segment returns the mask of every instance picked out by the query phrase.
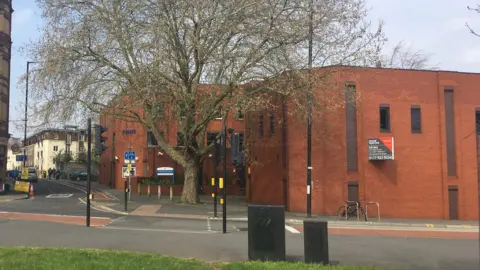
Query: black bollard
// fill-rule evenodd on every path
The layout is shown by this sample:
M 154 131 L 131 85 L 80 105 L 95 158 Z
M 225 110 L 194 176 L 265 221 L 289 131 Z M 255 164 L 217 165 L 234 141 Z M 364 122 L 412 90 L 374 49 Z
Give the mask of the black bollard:
M 285 235 L 285 210 L 284 206 L 275 206 L 253 205 L 248 206 L 248 248 L 249 260 L 274 261 L 285 261 L 286 254 Z
M 316 263 L 329 264 L 329 259 L 328 236 L 328 225 L 326 221 L 304 221 L 304 245 L 305 263 Z

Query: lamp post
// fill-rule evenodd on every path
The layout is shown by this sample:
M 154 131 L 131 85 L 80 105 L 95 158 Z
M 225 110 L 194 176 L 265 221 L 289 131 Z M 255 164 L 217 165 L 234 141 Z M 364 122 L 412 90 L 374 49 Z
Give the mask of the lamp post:
M 313 98 L 311 93 L 312 89 L 311 82 L 312 78 L 311 77 L 313 57 L 313 0 L 311 0 L 310 5 L 309 35 L 308 56 L 308 63 L 309 73 L 308 80 L 309 90 L 307 100 L 308 111 L 307 134 L 307 198 L 306 207 L 307 217 L 311 217 L 312 205 L 311 191 L 312 187 L 311 179 L 312 163 L 311 165 L 312 137 L 312 98 Z
M 27 145 L 27 131 L 28 111 L 28 99 L 29 83 L 29 79 L 30 65 L 33 64 L 37 63 L 38 62 L 31 61 L 27 61 L 26 74 L 26 82 L 25 101 L 25 106 L 24 132 L 24 153 L 23 167 L 26 167 L 26 161 L 27 153 L 26 155 Z

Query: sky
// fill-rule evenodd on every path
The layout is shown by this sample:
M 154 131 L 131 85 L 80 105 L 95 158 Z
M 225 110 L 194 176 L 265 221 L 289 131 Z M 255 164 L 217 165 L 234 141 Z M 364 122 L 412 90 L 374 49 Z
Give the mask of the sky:
M 472 27 L 480 32 L 480 14 L 468 10 L 466 6 L 473 6 L 480 4 L 479 0 L 367 0 L 367 5 L 370 10 L 368 19 L 375 23 L 381 20 L 385 23 L 384 30 L 388 40 L 385 50 L 389 51 L 398 42 L 403 41 L 416 50 L 422 50 L 431 54 L 431 61 L 438 69 L 470 72 L 480 72 L 480 38 L 471 34 L 465 24 L 467 23 Z M 23 136 L 23 126 L 17 126 L 24 118 L 25 83 L 19 82 L 20 77 L 25 73 L 27 58 L 19 49 L 27 45 L 29 41 L 39 38 L 41 32 L 42 20 L 40 11 L 37 7 L 34 0 L 13 0 L 12 47 L 10 94 L 10 133 L 15 137 Z

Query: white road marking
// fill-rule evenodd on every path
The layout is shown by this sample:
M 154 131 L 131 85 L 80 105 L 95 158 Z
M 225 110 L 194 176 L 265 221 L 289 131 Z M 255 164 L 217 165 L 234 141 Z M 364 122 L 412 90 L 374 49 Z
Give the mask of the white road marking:
M 72 194 L 51 194 L 45 197 L 48 198 L 53 199 L 68 198 L 73 196 L 73 194 Z
M 285 225 L 285 229 L 292 233 L 296 234 L 300 233 L 299 231 L 292 227 L 287 225 Z
M 212 231 L 211 226 L 210 218 L 207 218 L 207 231 L 211 232 Z
M 242 231 L 235 226 L 231 226 L 238 232 Z
M 154 229 L 134 228 L 122 227 L 112 226 L 109 226 L 105 227 L 97 227 L 102 229 L 121 230 L 139 231 L 152 232 L 157 232 L 176 233 L 180 233 L 199 234 L 218 234 L 222 232 L 210 231 L 199 231 L 183 230 L 179 230 L 159 229 Z

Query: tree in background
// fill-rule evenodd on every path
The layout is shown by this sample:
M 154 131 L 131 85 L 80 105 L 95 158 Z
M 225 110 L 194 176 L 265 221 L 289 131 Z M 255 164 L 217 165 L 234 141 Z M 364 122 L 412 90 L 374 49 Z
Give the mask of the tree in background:
M 411 46 L 407 46 L 404 41 L 400 41 L 400 42 L 396 44 L 390 53 L 382 56 L 377 64 L 377 67 L 389 68 L 412 69 L 437 69 L 437 67 L 431 64 L 431 54 L 426 52 L 422 50 L 416 50 Z
M 162 151 L 185 169 L 185 179 L 182 197 L 183 202 L 194 203 L 198 202 L 197 187 L 198 173 L 203 157 L 210 152 L 212 145 L 205 145 L 205 134 L 210 123 L 220 117 L 224 120 L 230 112 L 247 111 L 270 105 L 265 93 L 279 93 L 302 105 L 308 92 L 309 76 L 297 71 L 307 66 L 307 49 L 310 37 L 314 43 L 313 62 L 314 67 L 339 64 L 374 65 L 384 41 L 381 25 L 374 28 L 365 20 L 367 13 L 364 0 L 330 0 L 324 1 L 290 0 L 217 0 L 203 1 L 193 0 L 135 1 L 123 0 L 107 1 L 37 0 L 45 22 L 41 38 L 28 47 L 32 58 L 40 62 L 38 70 L 31 75 L 36 117 L 40 125 L 49 122 L 63 122 L 73 119 L 82 119 L 89 115 L 103 113 L 122 120 L 141 124 L 147 130 L 151 130 Z M 178 124 L 180 146 L 172 146 L 161 134 L 169 123 Z M 276 85 L 276 77 L 287 73 L 291 83 L 280 82 Z M 268 87 L 258 87 L 247 90 L 247 86 L 268 80 Z M 309 25 L 313 26 L 310 34 Z

